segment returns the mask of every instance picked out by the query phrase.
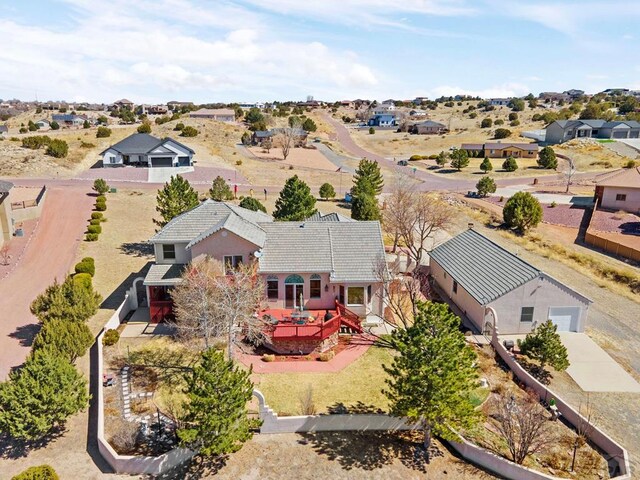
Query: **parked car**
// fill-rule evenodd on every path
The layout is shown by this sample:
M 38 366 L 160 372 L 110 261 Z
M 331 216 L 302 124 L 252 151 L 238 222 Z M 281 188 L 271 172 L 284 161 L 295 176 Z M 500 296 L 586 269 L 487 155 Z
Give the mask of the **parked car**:
M 399 160 L 397 163 L 398 166 L 408 166 L 408 161 L 406 160 Z

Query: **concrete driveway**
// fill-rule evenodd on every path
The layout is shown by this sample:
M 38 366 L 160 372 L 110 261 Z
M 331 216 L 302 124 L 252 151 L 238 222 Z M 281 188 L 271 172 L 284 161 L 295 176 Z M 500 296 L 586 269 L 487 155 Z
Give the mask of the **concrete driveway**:
M 584 392 L 621 392 L 640 393 L 640 384 L 587 335 L 583 333 L 559 332 L 561 339 L 567 349 L 570 365 L 567 372 Z
M 508 198 L 521 191 L 528 191 L 542 203 L 545 204 L 550 204 L 553 202 L 560 205 L 564 204 L 569 205 L 589 206 L 593 204 L 593 197 L 589 196 L 576 196 L 571 194 L 551 193 L 540 193 L 531 191 L 532 187 L 529 185 L 514 185 L 516 186 L 502 187 L 498 188 L 492 196 Z

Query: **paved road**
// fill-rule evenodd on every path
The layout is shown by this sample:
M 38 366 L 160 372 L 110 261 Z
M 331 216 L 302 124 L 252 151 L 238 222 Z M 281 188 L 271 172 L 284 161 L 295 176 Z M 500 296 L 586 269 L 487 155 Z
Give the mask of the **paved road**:
M 477 180 L 471 180 L 445 177 L 440 174 L 434 174 L 419 170 L 414 173 L 410 167 L 398 167 L 394 161 L 360 147 L 352 138 L 347 128 L 339 121 L 324 112 L 323 117 L 335 130 L 335 138 L 347 152 L 357 158 L 368 158 L 399 172 L 411 175 L 423 182 L 419 188 L 428 192 L 433 190 L 467 192 L 474 191 Z M 496 183 L 500 186 L 508 186 L 532 184 L 535 177 L 514 177 L 505 179 L 497 179 Z M 541 184 L 545 184 L 557 182 L 564 179 L 564 175 L 562 173 L 555 175 L 550 175 L 539 178 Z M 574 176 L 574 181 L 591 179 L 597 174 L 591 173 L 581 173 Z
M 28 355 L 33 337 L 38 330 L 37 321 L 30 312 L 29 307 L 34 298 L 56 279 L 62 280 L 69 271 L 79 244 L 82 240 L 85 228 L 93 203 L 93 198 L 87 194 L 91 191 L 82 184 L 68 187 L 53 186 L 49 188 L 42 212 L 41 219 L 23 258 L 13 272 L 0 281 L 0 380 L 4 380 L 11 367 L 20 365 Z

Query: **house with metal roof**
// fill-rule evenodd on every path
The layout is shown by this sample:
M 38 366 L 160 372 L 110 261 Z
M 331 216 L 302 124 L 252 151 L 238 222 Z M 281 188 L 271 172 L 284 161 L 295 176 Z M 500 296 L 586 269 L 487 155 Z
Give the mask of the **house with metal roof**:
M 622 210 L 631 213 L 640 214 L 640 167 L 625 169 L 621 169 L 601 175 L 596 178 L 596 185 L 595 196 L 599 207 L 605 209 L 617 211 Z
M 430 272 L 439 289 L 472 324 L 476 330 L 483 332 L 495 322 L 491 310 L 496 312 L 498 329 L 501 334 L 526 334 L 538 325 L 550 319 L 562 331 L 583 332 L 591 300 L 557 280 L 490 240 L 473 229 L 468 229 L 437 247 L 430 254 Z
M 140 133 L 135 133 L 101 152 L 103 167 L 114 167 L 131 165 L 149 167 L 168 167 L 191 166 L 194 152 L 191 148 L 169 137 L 160 139 L 148 134 Z
M 357 222 L 338 215 L 315 215 L 303 222 L 274 222 L 270 215 L 245 209 L 231 203 L 207 200 L 195 208 L 173 219 L 150 239 L 155 251 L 155 262 L 148 271 L 143 283 L 146 287 L 151 319 L 156 322 L 171 314 L 169 291 L 180 282 L 181 271 L 188 264 L 207 257 L 220 261 L 228 271 L 242 264 L 255 264 L 265 284 L 265 298 L 270 309 L 285 310 L 334 310 L 337 302 L 361 318 L 382 318 L 384 305 L 382 282 L 378 272 L 385 257 L 380 222 Z
M 635 121 L 607 121 L 599 119 L 586 119 L 582 120 L 561 120 L 555 121 L 546 127 L 545 140 L 546 144 L 559 144 L 573 139 L 580 138 L 619 139 L 635 139 L 640 138 L 640 123 Z

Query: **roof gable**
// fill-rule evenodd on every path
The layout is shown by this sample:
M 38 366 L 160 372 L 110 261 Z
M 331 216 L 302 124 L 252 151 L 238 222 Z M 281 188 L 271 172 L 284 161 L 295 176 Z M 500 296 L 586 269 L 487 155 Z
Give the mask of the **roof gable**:
M 597 186 L 621 187 L 632 188 L 640 188 L 640 166 L 628 169 L 621 169 L 617 171 L 604 174 L 598 177 L 596 181 Z

